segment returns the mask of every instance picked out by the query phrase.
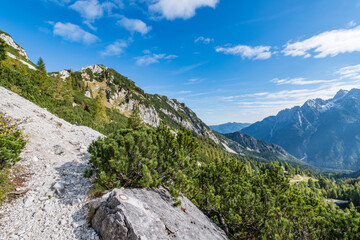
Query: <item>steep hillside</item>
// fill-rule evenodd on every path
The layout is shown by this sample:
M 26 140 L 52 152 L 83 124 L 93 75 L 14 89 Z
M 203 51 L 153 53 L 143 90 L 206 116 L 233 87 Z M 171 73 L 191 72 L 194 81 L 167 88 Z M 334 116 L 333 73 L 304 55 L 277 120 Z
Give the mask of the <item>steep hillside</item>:
M 209 128 L 213 130 L 223 134 L 236 132 L 241 130 L 242 129 L 252 124 L 248 123 L 242 123 L 231 122 L 227 123 L 218 125 L 209 125 Z
M 89 98 L 95 98 L 100 90 L 104 92 L 106 96 L 104 100 L 105 105 L 109 108 L 114 108 L 126 116 L 129 117 L 135 108 L 138 107 L 140 112 L 140 116 L 143 121 L 151 126 L 156 127 L 163 121 L 168 125 L 176 129 L 183 127 L 190 129 L 200 136 L 208 137 L 217 142 L 217 140 L 209 128 L 197 117 L 195 113 L 184 104 L 179 102 L 175 99 L 169 99 L 168 97 L 156 94 L 154 95 L 146 93 L 131 80 L 115 71 L 114 69 L 108 68 L 102 65 L 91 65 L 83 68 L 79 71 L 74 72 L 70 70 L 65 70 L 55 73 L 50 74 L 54 76 L 59 76 L 64 82 L 70 77 L 84 83 L 85 89 L 84 95 Z
M 216 132 L 216 136 L 220 142 L 227 151 L 235 153 L 239 155 L 244 156 L 251 159 L 262 162 L 267 162 L 274 161 L 287 162 L 295 166 L 300 166 L 309 169 L 314 170 L 318 170 L 307 163 L 296 158 L 287 152 L 281 147 L 277 145 L 273 144 L 269 144 L 261 140 L 259 140 L 251 136 L 238 132 L 236 132 L 223 135 Z
M 254 137 L 268 142 L 277 144 L 296 157 L 301 159 L 320 168 L 358 170 L 360 167 L 360 89 L 353 89 L 349 91 L 340 90 L 333 98 L 328 100 L 318 99 L 309 100 L 301 107 L 297 106 L 292 108 L 281 111 L 275 116 L 269 117 L 246 128 L 241 131 Z

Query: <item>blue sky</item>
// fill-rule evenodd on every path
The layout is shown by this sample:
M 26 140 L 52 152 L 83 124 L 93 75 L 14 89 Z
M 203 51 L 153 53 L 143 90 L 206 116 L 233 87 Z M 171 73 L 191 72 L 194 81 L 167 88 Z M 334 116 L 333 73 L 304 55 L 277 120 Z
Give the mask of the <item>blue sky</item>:
M 217 124 L 231 121 L 242 122 L 254 122 L 275 114 L 281 109 L 303 104 L 308 98 L 330 98 L 340 89 L 349 89 L 360 86 L 360 0 L 279 0 L 275 1 L 263 0 L 80 0 L 18 0 L 16 1 L 4 1 L 0 10 L 0 29 L 11 34 L 16 42 L 21 44 L 35 63 L 40 56 L 45 60 L 48 71 L 58 71 L 71 68 L 77 70 L 84 66 L 100 63 L 112 68 L 135 81 L 139 86 L 149 93 L 158 93 L 185 102 L 203 120 L 208 124 Z

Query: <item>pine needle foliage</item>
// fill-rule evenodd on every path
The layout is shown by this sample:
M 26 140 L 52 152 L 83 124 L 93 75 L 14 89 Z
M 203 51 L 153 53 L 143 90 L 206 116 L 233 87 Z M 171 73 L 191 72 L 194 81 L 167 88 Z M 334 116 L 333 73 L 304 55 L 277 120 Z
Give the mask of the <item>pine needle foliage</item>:
M 1 65 L 1 61 L 6 59 L 6 44 L 4 40 L 0 38 L 0 63 Z
M 45 63 L 44 62 L 41 56 L 38 60 L 37 65 L 38 70 L 39 70 L 46 73 Z
M 18 126 L 18 121 L 7 116 L 6 116 L 0 112 L 0 204 L 6 193 L 13 188 L 12 179 L 11 175 L 9 170 L 11 166 L 20 160 L 20 154 L 26 143 L 25 139 L 22 132 Z
M 15 120 L 0 113 L 0 170 L 1 170 L 8 166 L 12 165 L 20 159 L 19 156 L 26 143 L 24 137 L 22 133 L 18 127 L 18 121 Z
M 92 169 L 87 171 L 86 176 L 90 177 L 94 172 L 96 188 L 111 189 L 121 187 L 137 187 L 146 188 L 163 186 L 169 187 L 173 196 L 175 197 L 179 196 L 180 191 L 187 189 L 196 172 L 197 166 L 197 153 L 198 145 L 190 130 L 183 129 L 175 135 L 167 126 L 161 124 L 157 129 L 147 128 L 142 126 L 131 129 L 120 130 L 104 139 L 100 139 L 90 145 L 89 152 L 91 153 L 90 162 Z

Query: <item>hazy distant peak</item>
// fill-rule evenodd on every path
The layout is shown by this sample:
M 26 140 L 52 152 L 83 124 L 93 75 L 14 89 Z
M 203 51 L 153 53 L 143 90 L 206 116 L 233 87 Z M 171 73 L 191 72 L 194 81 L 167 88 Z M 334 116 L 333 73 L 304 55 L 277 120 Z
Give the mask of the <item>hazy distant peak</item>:
M 337 100 L 344 97 L 344 96 L 348 94 L 349 91 L 341 89 L 342 90 L 339 90 L 336 94 L 333 99 L 336 100 Z

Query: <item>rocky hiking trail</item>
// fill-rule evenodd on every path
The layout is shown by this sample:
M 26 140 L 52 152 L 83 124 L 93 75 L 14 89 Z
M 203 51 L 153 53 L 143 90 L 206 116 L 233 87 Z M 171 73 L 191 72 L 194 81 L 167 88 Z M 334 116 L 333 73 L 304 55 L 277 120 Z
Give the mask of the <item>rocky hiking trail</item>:
M 82 206 L 89 200 L 87 194 L 91 184 L 90 180 L 83 177 L 84 170 L 87 166 L 89 155 L 87 151 L 88 145 L 102 135 L 87 127 L 75 126 L 53 115 L 49 112 L 12 92 L 0 87 L 0 111 L 8 116 L 25 121 L 20 125 L 28 138 L 28 142 L 21 155 L 22 159 L 16 164 L 26 171 L 27 175 L 25 186 L 15 190 L 25 193 L 12 202 L 4 204 L 0 209 L 0 239 L 99 239 L 95 231 L 89 227 L 86 221 L 86 213 Z

